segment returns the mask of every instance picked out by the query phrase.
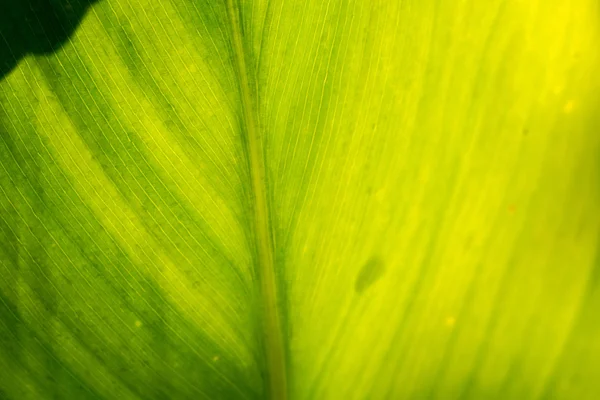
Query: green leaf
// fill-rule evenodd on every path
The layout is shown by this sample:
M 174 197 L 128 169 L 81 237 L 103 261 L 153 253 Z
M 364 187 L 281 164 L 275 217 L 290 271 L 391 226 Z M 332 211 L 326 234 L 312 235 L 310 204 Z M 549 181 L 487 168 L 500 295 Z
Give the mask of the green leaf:
M 83 0 L 14 1 L 1 3 L 0 92 L 0 399 L 537 399 L 600 399 L 600 120 L 600 4 L 595 0 L 246 0 L 103 0 L 93 5 Z

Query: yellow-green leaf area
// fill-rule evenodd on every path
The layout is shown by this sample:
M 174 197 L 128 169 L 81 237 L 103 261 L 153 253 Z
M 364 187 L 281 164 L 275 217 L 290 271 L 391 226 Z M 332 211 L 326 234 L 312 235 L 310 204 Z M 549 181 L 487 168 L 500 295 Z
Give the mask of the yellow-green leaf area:
M 15 2 L 6 0 L 0 12 L 0 399 L 306 399 L 451 399 L 595 400 L 600 398 L 600 136 L 600 6 L 597 0 L 304 0 L 99 0 L 47 0 Z

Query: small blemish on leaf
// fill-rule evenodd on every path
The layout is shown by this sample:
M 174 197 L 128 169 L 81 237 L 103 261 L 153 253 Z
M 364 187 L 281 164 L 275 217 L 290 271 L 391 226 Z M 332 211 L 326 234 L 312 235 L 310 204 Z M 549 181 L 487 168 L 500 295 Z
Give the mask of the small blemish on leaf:
M 572 112 L 574 108 L 575 104 L 576 103 L 572 100 L 570 100 L 564 105 L 563 109 L 564 113 L 568 114 Z
M 355 290 L 359 295 L 371 286 L 383 276 L 385 272 L 385 267 L 383 261 L 378 257 L 374 256 L 369 259 L 362 267 L 357 276 L 355 284 Z

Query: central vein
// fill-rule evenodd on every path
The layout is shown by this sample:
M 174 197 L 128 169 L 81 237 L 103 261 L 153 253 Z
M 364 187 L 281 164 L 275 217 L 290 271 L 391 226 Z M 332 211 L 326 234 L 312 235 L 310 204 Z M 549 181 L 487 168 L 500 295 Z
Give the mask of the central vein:
M 259 280 L 261 286 L 262 326 L 265 342 L 264 344 L 268 375 L 268 388 L 269 398 L 275 400 L 283 400 L 287 398 L 286 369 L 284 342 L 280 315 L 279 315 L 273 244 L 271 235 L 264 164 L 262 143 L 259 132 L 254 96 L 250 88 L 247 66 L 242 38 L 242 29 L 237 7 L 234 0 L 227 0 L 227 7 L 232 29 L 232 43 L 235 55 L 240 93 L 243 109 L 245 142 L 252 183 L 252 187 L 254 222 L 254 234 L 257 246 L 257 259 Z

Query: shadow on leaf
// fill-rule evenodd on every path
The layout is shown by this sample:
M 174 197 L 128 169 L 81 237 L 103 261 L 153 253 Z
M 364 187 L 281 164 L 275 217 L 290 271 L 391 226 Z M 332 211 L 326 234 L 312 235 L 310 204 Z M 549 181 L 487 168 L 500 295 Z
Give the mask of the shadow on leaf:
M 0 0 L 0 81 L 13 70 L 22 58 L 29 54 L 41 55 L 51 53 L 61 48 L 78 27 L 86 12 L 97 0 Z

